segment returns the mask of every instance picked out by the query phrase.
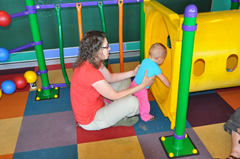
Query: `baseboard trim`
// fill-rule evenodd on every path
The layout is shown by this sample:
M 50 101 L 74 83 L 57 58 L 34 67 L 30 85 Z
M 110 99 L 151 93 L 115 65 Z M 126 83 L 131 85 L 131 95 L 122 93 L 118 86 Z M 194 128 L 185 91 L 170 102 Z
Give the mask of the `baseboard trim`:
M 21 61 L 17 62 L 1 63 L 0 66 L 0 70 L 4 70 L 20 68 L 30 67 L 34 67 L 38 66 L 38 64 L 37 60 L 30 60 L 28 61 Z M 140 56 L 140 52 L 139 50 L 137 51 L 130 51 L 124 52 L 124 62 L 132 62 L 139 61 Z M 119 63 L 119 52 L 113 52 L 115 53 L 110 53 L 109 58 L 109 63 L 112 64 Z M 51 65 L 60 64 L 60 58 L 55 58 L 51 59 L 45 59 L 46 65 Z M 77 56 L 74 56 L 70 57 L 65 57 L 64 59 L 64 63 L 75 63 Z

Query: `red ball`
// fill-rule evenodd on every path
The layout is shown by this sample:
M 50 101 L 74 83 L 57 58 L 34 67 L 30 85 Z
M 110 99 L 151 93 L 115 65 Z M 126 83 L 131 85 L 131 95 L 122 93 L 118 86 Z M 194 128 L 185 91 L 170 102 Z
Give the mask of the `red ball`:
M 16 86 L 16 88 L 21 89 L 25 88 L 27 84 L 27 82 L 25 78 L 26 77 L 20 76 L 16 76 L 13 80 Z
M 10 15 L 6 12 L 4 11 L 0 11 L 0 26 L 4 26 L 3 27 L 7 26 L 11 23 L 11 19 Z

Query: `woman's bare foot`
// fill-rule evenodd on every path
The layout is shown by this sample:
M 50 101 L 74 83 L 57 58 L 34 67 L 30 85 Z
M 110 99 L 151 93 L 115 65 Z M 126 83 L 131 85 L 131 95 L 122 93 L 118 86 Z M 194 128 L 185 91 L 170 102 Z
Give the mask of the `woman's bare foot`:
M 232 151 L 230 155 L 227 159 L 240 159 L 240 135 L 238 133 L 240 133 L 240 128 L 237 129 L 238 132 L 232 131 Z
M 240 159 L 232 155 L 231 155 L 225 159 Z

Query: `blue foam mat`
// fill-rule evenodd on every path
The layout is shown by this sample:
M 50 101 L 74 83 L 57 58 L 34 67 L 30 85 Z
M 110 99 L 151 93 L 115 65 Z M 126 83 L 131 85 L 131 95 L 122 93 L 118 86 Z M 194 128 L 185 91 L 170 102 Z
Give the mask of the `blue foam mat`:
M 40 114 L 53 113 L 57 112 L 68 111 L 72 110 L 70 98 L 70 87 L 65 87 L 67 88 L 60 88 L 59 93 L 59 98 L 57 99 L 44 100 L 40 101 L 35 101 L 36 91 L 30 91 L 29 94 L 28 99 L 25 110 L 24 115 L 25 116 L 36 115 Z

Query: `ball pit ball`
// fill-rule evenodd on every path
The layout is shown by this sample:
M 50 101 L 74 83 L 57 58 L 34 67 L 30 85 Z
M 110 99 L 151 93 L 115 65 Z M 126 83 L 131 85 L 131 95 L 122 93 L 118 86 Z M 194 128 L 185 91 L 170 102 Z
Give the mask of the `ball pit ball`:
M 7 94 L 11 94 L 15 92 L 16 88 L 16 86 L 14 82 L 10 80 L 7 80 L 3 82 L 2 81 L 1 88 L 3 91 L 3 93 Z
M 13 80 L 16 86 L 16 88 L 21 89 L 25 88 L 27 84 L 26 78 L 22 76 L 16 76 Z
M 27 83 L 32 83 L 36 82 L 37 78 L 37 74 L 33 71 L 29 70 L 31 71 L 27 71 L 24 73 L 24 77 L 26 78 Z
M 0 62 L 4 62 L 8 60 L 10 56 L 10 54 L 8 50 L 4 48 L 0 48 Z
M 9 25 L 11 22 L 11 16 L 5 11 L 0 11 L 0 26 L 4 27 Z
M 2 92 L 0 88 L 0 99 L 2 96 Z

